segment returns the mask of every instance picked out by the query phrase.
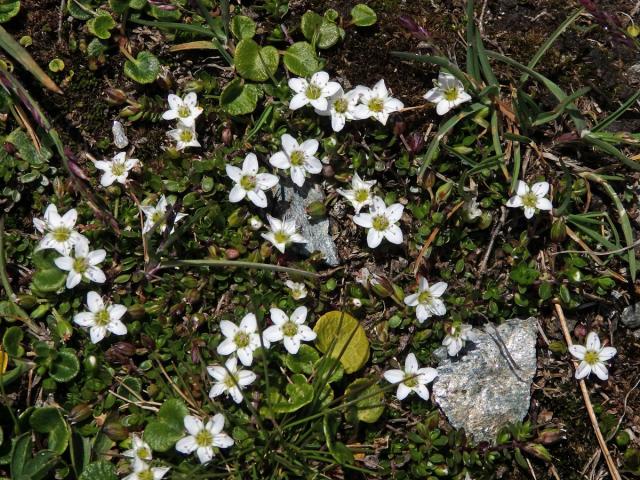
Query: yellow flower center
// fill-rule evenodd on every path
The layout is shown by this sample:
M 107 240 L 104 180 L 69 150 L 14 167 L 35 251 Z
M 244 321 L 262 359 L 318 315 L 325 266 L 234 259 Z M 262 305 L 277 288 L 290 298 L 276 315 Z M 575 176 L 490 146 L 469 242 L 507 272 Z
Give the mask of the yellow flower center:
M 112 171 L 113 175 L 117 177 L 125 174 L 126 172 L 126 168 L 124 163 L 116 162 L 114 162 L 112 166 Z
M 150 468 L 149 469 L 142 471 L 137 472 L 137 476 L 138 480 L 154 480 L 154 475 Z
M 183 142 L 187 143 L 192 141 L 193 139 L 193 133 L 189 130 L 182 130 L 180 134 L 180 140 Z
M 458 89 L 455 87 L 451 87 L 449 88 L 444 90 L 443 95 L 444 93 L 444 98 L 448 101 L 455 101 L 459 96 Z
M 538 197 L 533 192 L 529 192 L 527 193 L 521 197 L 524 207 L 532 208 L 536 208 Z
M 82 274 L 86 272 L 88 268 L 88 263 L 85 257 L 78 257 L 74 259 L 73 266 L 73 270 L 78 273 Z
M 277 244 L 278 243 L 288 243 L 289 239 L 289 235 L 282 231 L 276 231 L 278 232 L 274 232 L 274 238 Z
M 310 84 L 307 89 L 305 95 L 306 93 L 307 98 L 314 100 L 320 98 L 320 97 L 322 93 L 322 89 L 316 85 L 314 84 Z
M 190 110 L 188 106 L 181 106 L 178 110 L 178 114 L 181 118 L 185 118 L 189 117 L 190 113 Z
M 212 435 L 208 430 L 204 429 L 203 428 L 195 437 L 195 441 L 199 448 L 200 447 L 206 447 L 211 446 L 213 440 L 213 436 Z
M 256 186 L 256 178 L 255 176 L 247 175 L 243 175 L 240 180 L 240 184 L 243 189 L 248 191 L 253 190 Z
M 137 455 L 139 459 L 145 460 L 150 458 L 150 452 L 148 448 L 146 447 L 142 447 L 137 450 Z
M 304 152 L 300 150 L 295 150 L 297 151 L 292 152 L 290 156 L 290 160 L 292 165 L 295 166 L 299 166 L 303 165 L 305 157 L 305 156 Z
M 382 215 L 378 215 L 373 217 L 372 224 L 373 229 L 377 230 L 378 231 L 385 231 L 389 226 L 389 222 L 387 218 Z
M 584 360 L 584 361 L 590 365 L 594 365 L 600 362 L 598 351 L 589 350 L 585 353 Z
M 361 203 L 366 201 L 369 197 L 369 191 L 366 189 L 359 189 L 355 191 L 354 197 L 356 201 Z
M 419 295 L 418 299 L 419 303 L 430 303 L 433 297 L 430 291 L 426 290 L 422 292 Z
M 338 113 L 344 114 L 343 113 L 347 112 L 348 108 L 348 102 L 345 98 L 340 98 L 335 101 L 333 105 L 334 110 Z
M 284 336 L 291 337 L 295 336 L 298 332 L 298 325 L 295 323 L 291 321 L 287 321 L 282 327 L 282 331 Z
M 368 107 L 370 111 L 377 113 L 383 112 L 384 108 L 384 101 L 380 98 L 372 98 L 368 103 Z
M 56 242 L 62 243 L 70 239 L 71 234 L 71 230 L 65 227 L 59 227 L 51 231 L 53 237 Z
M 250 343 L 250 339 L 249 335 L 244 332 L 240 331 L 238 332 L 237 332 L 234 338 L 234 343 L 236 344 L 237 348 L 243 348 L 247 347 Z
M 152 216 L 151 220 L 152 220 L 154 224 L 164 219 L 164 212 L 159 211 L 155 211 Z
M 411 388 L 416 387 L 418 383 L 414 374 L 409 374 L 411 375 L 406 375 L 404 380 L 403 382 L 407 387 Z
M 105 309 L 98 311 L 94 316 L 94 321 L 97 326 L 104 326 L 108 325 L 110 321 L 110 317 L 108 311 Z

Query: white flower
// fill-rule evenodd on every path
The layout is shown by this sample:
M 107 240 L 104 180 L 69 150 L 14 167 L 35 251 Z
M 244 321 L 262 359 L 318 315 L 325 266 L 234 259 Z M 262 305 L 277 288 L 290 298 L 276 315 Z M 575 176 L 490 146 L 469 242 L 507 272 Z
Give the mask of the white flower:
M 444 115 L 452 109 L 461 104 L 471 100 L 471 96 L 465 92 L 462 82 L 449 73 L 440 72 L 437 82 L 434 82 L 435 87 L 427 92 L 423 97 L 430 102 L 437 104 L 436 109 L 438 115 Z
M 220 329 L 222 333 L 226 338 L 217 346 L 217 353 L 226 356 L 235 353 L 243 365 L 250 366 L 253 361 L 253 351 L 260 347 L 260 337 L 257 331 L 257 322 L 254 313 L 247 313 L 238 326 L 227 320 L 220 321 Z
M 307 314 L 307 308 L 302 306 L 295 309 L 290 318 L 281 310 L 277 308 L 271 308 L 270 311 L 273 325 L 264 330 L 263 335 L 263 339 L 267 342 L 274 342 L 283 341 L 286 350 L 291 354 L 296 354 L 300 347 L 301 341 L 311 341 L 316 338 L 316 334 L 311 328 L 304 324 Z
M 306 173 L 315 174 L 320 173 L 322 169 L 322 163 L 314 156 L 318 149 L 319 145 L 318 141 L 314 139 L 309 139 L 300 144 L 290 134 L 284 134 L 281 138 L 281 142 L 283 150 L 272 155 L 268 162 L 273 166 L 280 169 L 290 169 L 290 175 L 293 182 L 300 187 L 304 184 Z
M 183 98 L 173 94 L 169 94 L 168 101 L 170 109 L 166 111 L 162 114 L 162 118 L 166 120 L 171 120 L 178 119 L 180 123 L 186 127 L 194 128 L 195 123 L 195 119 L 202 113 L 203 109 L 197 105 L 197 94 L 194 92 L 190 92 Z
M 451 356 L 456 356 L 465 345 L 467 341 L 474 341 L 476 337 L 472 330 L 472 326 L 467 324 L 462 324 L 458 325 L 452 325 L 447 334 L 443 340 L 442 345 L 447 347 L 448 355 Z
M 94 291 L 90 291 L 87 295 L 87 306 L 89 311 L 76 314 L 73 320 L 75 323 L 83 327 L 89 327 L 91 341 L 95 344 L 99 342 L 110 332 L 116 335 L 125 335 L 127 332 L 127 328 L 121 320 L 127 311 L 125 306 L 118 304 L 105 305 L 100 295 Z M 138 438 L 134 436 L 134 451 L 138 448 L 136 445 L 137 441 L 142 442 Z M 148 459 L 150 459 L 150 450 L 149 455 Z
M 429 400 L 429 391 L 426 385 L 434 380 L 437 375 L 437 371 L 433 368 L 428 367 L 424 368 L 420 368 L 414 353 L 409 353 L 406 358 L 404 370 L 396 369 L 386 370 L 383 375 L 388 382 L 398 385 L 396 396 L 398 400 L 402 400 L 408 396 L 412 391 L 416 392 L 422 399 Z
M 377 196 L 373 198 L 369 213 L 361 213 L 353 217 L 353 222 L 362 227 L 368 229 L 367 238 L 367 243 L 370 248 L 375 248 L 379 246 L 383 238 L 394 244 L 401 244 L 403 241 L 403 235 L 400 227 L 396 224 L 400 219 L 402 215 L 404 207 L 398 203 L 393 204 L 387 207 L 383 199 Z
M 237 358 L 231 357 L 225 363 L 224 367 L 220 365 L 208 366 L 207 370 L 210 376 L 214 378 L 217 382 L 212 386 L 209 395 L 212 399 L 226 392 L 237 403 L 241 403 L 243 399 L 241 391 L 244 387 L 252 383 L 256 380 L 256 375 L 249 370 L 238 369 L 237 364 Z
M 433 315 L 440 316 L 446 314 L 446 307 L 440 297 L 443 295 L 447 287 L 447 283 L 443 282 L 438 282 L 430 287 L 426 278 L 420 276 L 418 292 L 405 297 L 404 301 L 406 305 L 416 307 L 416 316 L 420 324 Z
M 77 210 L 71 209 L 65 213 L 62 217 L 58 214 L 57 207 L 53 204 L 49 204 L 44 213 L 44 219 L 33 218 L 34 227 L 41 233 L 47 233 L 40 242 L 36 250 L 49 249 L 54 249 L 59 253 L 63 255 L 68 255 L 71 251 L 73 246 L 81 239 L 86 239 L 84 236 L 74 230 L 77 219 Z
M 321 110 L 326 110 L 328 105 L 327 98 L 333 96 L 340 89 L 340 85 L 336 82 L 329 81 L 329 73 L 322 71 L 314 73 L 310 81 L 302 78 L 293 78 L 288 81 L 289 87 L 296 93 L 290 101 L 290 110 L 296 110 L 310 103 L 315 108 Z
M 105 187 L 112 185 L 116 181 L 121 184 L 125 184 L 130 170 L 140 163 L 138 159 L 126 159 L 126 152 L 121 152 L 116 154 L 111 161 L 95 161 L 94 164 L 97 169 L 104 171 L 100 181 L 101 185 Z
M 133 472 L 122 479 L 125 480 L 161 480 L 166 474 L 170 469 L 170 467 L 151 467 L 143 461 L 136 458 L 133 464 Z
M 132 448 L 124 452 L 123 455 L 126 457 L 132 458 L 133 460 L 150 461 L 152 458 L 152 451 L 148 444 L 137 435 L 133 433 L 131 437 L 132 443 Z
M 167 226 L 165 220 L 168 204 L 166 197 L 162 194 L 155 207 L 149 205 L 140 207 L 142 210 L 146 217 L 142 233 L 144 234 L 150 231 L 157 222 L 162 222 L 158 228 L 160 232 L 164 232 Z M 187 216 L 187 214 L 181 213 L 176 213 L 174 221 L 174 225 Z
M 586 342 L 586 346 L 578 345 L 571 345 L 568 352 L 581 361 L 575 373 L 575 379 L 581 379 L 587 377 L 593 372 L 596 376 L 602 380 L 608 380 L 608 370 L 604 362 L 614 357 L 618 351 L 613 347 L 601 347 L 601 343 L 598 335 L 594 332 L 590 332 L 587 337 Z
M 328 99 L 328 107 L 322 110 L 317 108 L 315 110 L 316 113 L 323 116 L 330 116 L 332 129 L 336 132 L 340 131 L 345 127 L 346 122 L 357 119 L 355 115 L 355 110 L 362 92 L 362 87 L 358 87 L 346 93 L 340 88 L 333 96 Z
M 295 300 L 301 300 L 307 296 L 307 290 L 305 284 L 291 281 L 292 280 L 286 280 L 285 285 L 290 289 L 292 298 Z
M 228 164 L 226 166 L 226 173 L 236 184 L 230 192 L 229 197 L 230 202 L 235 203 L 239 202 L 247 196 L 256 206 L 263 208 L 267 207 L 268 203 L 264 191 L 270 189 L 278 184 L 279 180 L 277 176 L 267 173 L 258 173 L 258 161 L 255 154 L 249 152 L 246 156 L 243 162 L 242 169 Z
M 182 150 L 189 147 L 200 147 L 201 145 L 197 139 L 197 134 L 194 127 L 188 127 L 182 124 L 178 124 L 177 128 L 171 130 L 167 132 L 167 135 L 175 141 L 176 141 L 176 150 Z
M 482 210 L 478 207 L 477 197 L 473 197 L 464 202 L 463 209 L 467 220 L 470 221 L 474 220 L 482 215 Z
M 263 223 L 258 217 L 254 216 L 253 216 L 249 219 L 248 223 L 251 229 L 255 231 L 259 230 L 263 227 Z
M 552 210 L 552 204 L 550 200 L 545 198 L 548 192 L 550 187 L 549 183 L 545 181 L 534 183 L 530 188 L 525 182 L 520 180 L 518 183 L 516 194 L 507 201 L 506 206 L 512 208 L 523 207 L 525 216 L 528 219 L 532 218 L 534 214 L 538 210 Z
M 176 450 L 185 454 L 189 454 L 195 451 L 201 463 L 207 463 L 213 458 L 214 452 L 213 447 L 224 448 L 228 448 L 234 444 L 234 440 L 223 431 L 225 420 L 223 415 L 219 413 L 210 418 L 205 426 L 199 418 L 188 415 L 184 417 L 184 425 L 189 435 L 179 440 L 176 444 Z
M 372 204 L 371 188 L 376 184 L 375 180 L 368 181 L 362 180 L 356 172 L 351 179 L 352 189 L 350 190 L 337 189 L 337 192 L 351 202 L 357 215 L 363 207 Z
M 400 100 L 390 97 L 383 78 L 375 84 L 375 86 L 371 89 L 364 87 L 358 87 L 360 92 L 360 103 L 356 108 L 354 114 L 357 119 L 362 119 L 373 118 L 385 125 L 390 114 L 398 111 L 405 107 Z
M 104 272 L 96 266 L 106 258 L 106 250 L 100 249 L 89 252 L 89 243 L 87 239 L 83 237 L 74 244 L 73 250 L 74 255 L 65 255 L 54 260 L 55 265 L 62 270 L 69 272 L 66 281 L 66 288 L 71 289 L 80 283 L 83 278 L 96 283 L 103 283 L 107 280 Z
M 285 247 L 292 243 L 307 243 L 307 240 L 298 233 L 296 227 L 295 220 L 285 218 L 282 220 L 277 219 L 267 214 L 267 218 L 270 225 L 269 232 L 260 234 L 264 239 L 272 243 L 281 253 L 285 253 Z

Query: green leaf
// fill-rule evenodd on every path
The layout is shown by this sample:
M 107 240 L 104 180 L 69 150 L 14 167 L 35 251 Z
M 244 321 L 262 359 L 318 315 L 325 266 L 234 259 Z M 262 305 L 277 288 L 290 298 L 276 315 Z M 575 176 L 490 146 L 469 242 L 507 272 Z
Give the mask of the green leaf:
M 48 66 L 49 70 L 55 73 L 63 71 L 65 67 L 64 61 L 62 59 L 56 58 L 50 61 Z
M 345 390 L 345 398 L 347 402 L 356 401 L 349 408 L 348 412 L 351 417 L 355 416 L 359 420 L 366 423 L 375 423 L 380 417 L 384 411 L 385 403 L 384 394 L 381 388 L 369 378 L 360 378 L 351 383 Z
M 4 23 L 14 17 L 19 13 L 20 7 L 20 0 L 5 0 L 0 2 L 0 23 Z
M 34 430 L 40 433 L 48 433 L 48 438 L 47 445 L 48 449 L 59 454 L 64 453 L 68 446 L 71 435 L 71 431 L 67 423 L 63 417 L 60 409 L 53 407 L 43 407 L 35 410 L 29 418 L 29 423 Z
M 290 413 L 298 410 L 308 404 L 313 400 L 313 387 L 303 375 L 296 374 L 291 377 L 292 383 L 287 384 L 285 390 L 287 394 L 288 398 L 282 397 L 279 393 L 275 392 L 275 396 L 271 398 L 276 401 L 271 402 L 271 408 L 274 413 Z
M 20 357 L 24 355 L 24 348 L 20 344 L 22 340 L 24 335 L 22 329 L 16 326 L 12 326 L 6 330 L 3 336 L 2 342 L 4 349 L 7 353 L 13 357 Z
M 169 399 L 163 404 L 158 413 L 156 420 L 150 421 L 144 431 L 144 439 L 154 451 L 163 452 L 167 451 L 172 448 L 178 440 L 184 436 L 184 417 L 188 414 L 188 410 L 186 406 L 181 400 L 175 399 Z
M 184 402 L 178 399 L 170 399 L 165 401 L 158 412 L 157 418 L 177 430 L 183 431 L 184 417 L 188 415 L 188 410 Z
M 160 64 L 158 60 L 154 55 L 147 51 L 139 52 L 135 60 L 126 60 L 124 67 L 124 72 L 126 76 L 140 84 L 145 84 L 152 83 L 156 79 L 160 69 Z
M 284 358 L 285 365 L 294 373 L 300 373 L 311 374 L 314 370 L 314 364 L 319 360 L 320 356 L 316 349 L 306 344 L 302 344 L 297 354 L 295 355 L 287 354 Z
M 352 373 L 362 368 L 368 359 L 370 353 L 369 342 L 365 332 L 357 320 L 348 314 L 338 311 L 332 311 L 323 315 L 317 322 L 313 330 L 317 333 L 316 345 L 321 352 L 329 354 L 331 357 L 339 359 L 347 373 Z
M 312 45 L 307 42 L 297 42 L 290 46 L 285 52 L 283 57 L 283 61 L 287 69 L 294 74 L 303 77 L 307 77 L 318 71 L 321 67 Z
M 250 18 L 246 16 L 241 15 L 237 15 L 232 19 L 230 27 L 233 35 L 239 40 L 247 39 L 251 39 L 255 35 L 256 29 L 256 25 L 254 21 Z
M 374 10 L 364 4 L 358 4 L 352 8 L 351 13 L 351 22 L 357 26 L 363 27 L 370 26 L 376 23 L 377 19 L 377 16 Z
M 231 115 L 243 115 L 253 112 L 257 106 L 258 99 L 260 95 L 260 91 L 255 85 L 249 84 L 245 84 L 244 80 L 237 78 L 225 86 L 220 96 L 220 105 L 225 112 Z
M 91 13 L 92 6 L 90 1 L 84 0 L 72 0 L 67 2 L 67 10 L 70 15 L 79 20 L 85 21 L 90 19 L 94 16 Z
M 38 270 L 32 278 L 32 288 L 41 292 L 50 293 L 58 291 L 65 283 L 67 273 L 55 268 Z
M 11 454 L 10 468 L 11 474 L 11 478 L 15 479 L 19 479 L 23 477 L 24 468 L 31 455 L 32 445 L 31 432 L 27 432 L 16 438 L 14 441 Z
M 539 273 L 536 269 L 529 267 L 524 261 L 516 266 L 517 267 L 510 272 L 510 278 L 514 281 L 520 285 L 526 286 L 531 285 L 536 281 L 539 276 Z
M 271 46 L 267 46 L 262 48 L 252 39 L 244 39 L 239 42 L 234 53 L 234 64 L 238 74 L 247 79 L 259 82 L 265 81 L 275 74 L 279 63 L 279 55 L 277 49 Z
M 0 301 L 0 319 L 4 319 L 8 322 L 14 322 L 20 320 L 25 322 L 29 322 L 29 315 L 20 307 L 16 304 L 12 302 L 8 301 Z
M 315 44 L 318 48 L 325 49 L 329 48 L 337 43 L 341 36 L 339 27 L 332 21 L 312 11 L 307 11 L 303 16 L 301 22 L 301 29 L 306 39 Z
M 115 27 L 116 23 L 109 13 L 100 10 L 96 16 L 90 19 L 87 23 L 87 27 L 90 33 L 96 37 L 103 39 L 107 39 L 111 37 L 111 30 Z
M 79 480 L 117 480 L 118 478 L 116 468 L 112 463 L 102 460 L 88 464 L 79 477 Z
M 80 366 L 77 354 L 75 350 L 68 348 L 63 348 L 58 351 L 49 370 L 49 374 L 56 382 L 63 383 L 72 380 L 79 372 Z

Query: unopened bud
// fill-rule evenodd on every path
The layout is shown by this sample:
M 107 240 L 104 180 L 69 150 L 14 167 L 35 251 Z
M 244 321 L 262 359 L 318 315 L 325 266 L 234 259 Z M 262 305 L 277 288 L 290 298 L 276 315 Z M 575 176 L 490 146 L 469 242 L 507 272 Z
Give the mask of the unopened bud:
M 263 223 L 258 217 L 254 216 L 252 216 L 249 220 L 249 225 L 252 230 L 256 231 L 262 228 L 263 224 Z
M 231 144 L 233 140 L 233 133 L 230 127 L 225 127 L 222 132 L 222 140 L 223 144 L 227 146 L 231 145 Z
M 132 320 L 138 320 L 142 319 L 146 315 L 145 308 L 143 305 L 139 304 L 134 304 L 129 307 L 128 307 L 127 311 Z
M 68 420 L 71 424 L 81 422 L 92 416 L 92 410 L 89 404 L 84 403 L 76 405 L 72 408 L 67 417 Z
M 162 90 L 167 91 L 172 90 L 174 86 L 175 82 L 172 74 L 167 67 L 162 67 L 161 71 L 156 79 L 156 83 Z
M 564 438 L 562 430 L 555 428 L 548 428 L 540 432 L 537 441 L 542 444 L 549 445 L 555 443 Z
M 453 182 L 447 182 L 442 185 L 436 190 L 435 199 L 436 203 L 444 203 L 448 199 L 450 195 L 453 190 Z
M 326 207 L 322 201 L 314 201 L 309 204 L 306 209 L 307 214 L 311 217 L 315 219 L 324 217 L 326 214 Z
M 125 103 L 128 97 L 126 93 L 122 89 L 112 88 L 107 88 L 104 93 L 105 95 L 105 99 L 107 103 L 114 106 L 121 105 Z
M 129 435 L 129 430 L 118 421 L 111 421 L 103 426 L 103 431 L 111 440 L 116 442 L 125 440 Z
M 227 219 L 228 226 L 233 228 L 241 225 L 243 221 L 244 215 L 245 214 L 244 209 L 241 207 L 235 210 L 231 213 Z
M 563 242 L 566 238 L 566 225 L 565 220 L 561 218 L 556 218 L 553 222 L 551 229 L 551 233 L 550 235 L 553 242 L 559 243 Z

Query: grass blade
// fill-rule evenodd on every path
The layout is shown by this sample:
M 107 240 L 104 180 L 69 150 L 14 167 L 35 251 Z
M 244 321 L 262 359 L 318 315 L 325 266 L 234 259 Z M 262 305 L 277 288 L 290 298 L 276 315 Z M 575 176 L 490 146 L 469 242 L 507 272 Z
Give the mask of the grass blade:
M 470 0 L 467 3 L 466 16 L 467 14 L 466 41 L 467 41 L 466 66 L 467 73 L 473 78 L 479 80 L 480 78 L 480 72 L 478 60 L 478 52 L 474 50 L 474 40 L 476 31 L 476 27 L 474 13 L 474 2 Z
M 56 84 L 40 67 L 26 50 L 0 25 L 0 47 L 7 53 L 17 61 L 39 81 L 48 89 L 59 94 L 63 94 L 63 92 Z
M 471 83 L 466 75 L 453 63 L 444 57 L 437 56 L 421 55 L 406 52 L 392 51 L 390 55 L 405 60 L 423 63 L 427 63 L 439 66 L 462 82 L 466 89 L 475 93 L 477 89 Z
M 592 132 L 596 132 L 600 130 L 605 129 L 612 123 L 615 121 L 635 103 L 638 98 L 640 98 L 640 90 L 639 90 L 630 97 L 614 112 L 606 118 L 600 122 L 591 129 Z

